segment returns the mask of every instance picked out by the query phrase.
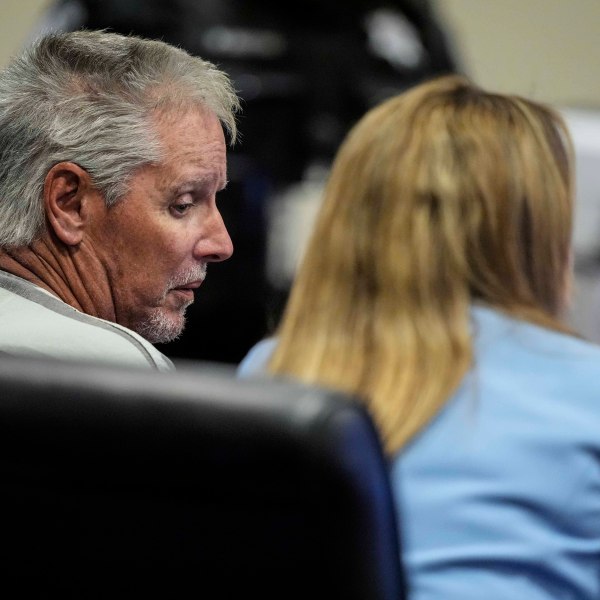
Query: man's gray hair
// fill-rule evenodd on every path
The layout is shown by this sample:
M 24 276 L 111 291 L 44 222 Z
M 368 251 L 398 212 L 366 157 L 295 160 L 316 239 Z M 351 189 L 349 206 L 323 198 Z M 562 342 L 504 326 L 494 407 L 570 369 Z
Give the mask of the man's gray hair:
M 199 105 L 207 107 L 219 118 L 233 143 L 236 137 L 235 115 L 239 108 L 239 100 L 227 75 L 210 63 L 163 42 L 99 31 L 54 32 L 41 38 L 12 61 L 0 75 L 0 247 L 28 245 L 45 231 L 43 192 L 45 176 L 53 165 L 67 160 L 76 163 L 87 171 L 110 207 L 126 193 L 130 178 L 139 167 L 161 161 L 161 149 L 149 116 L 156 111 L 184 110 Z

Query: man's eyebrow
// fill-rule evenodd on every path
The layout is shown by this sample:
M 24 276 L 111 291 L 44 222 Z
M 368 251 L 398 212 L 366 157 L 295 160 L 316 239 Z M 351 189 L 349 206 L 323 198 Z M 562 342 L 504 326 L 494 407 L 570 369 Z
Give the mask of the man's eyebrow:
M 191 179 L 176 183 L 171 187 L 170 192 L 173 196 L 191 191 L 201 190 L 213 186 L 215 182 L 219 183 L 216 177 L 207 176 L 209 177 L 202 177 Z M 217 186 L 217 192 L 224 190 L 229 182 L 226 178 L 222 185 Z

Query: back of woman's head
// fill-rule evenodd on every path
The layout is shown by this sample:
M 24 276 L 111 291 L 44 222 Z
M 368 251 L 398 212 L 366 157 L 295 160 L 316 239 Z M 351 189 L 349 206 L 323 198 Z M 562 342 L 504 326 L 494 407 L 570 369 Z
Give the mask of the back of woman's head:
M 336 158 L 319 215 L 281 327 L 279 348 L 270 366 L 276 371 L 299 375 L 306 380 L 335 385 L 366 396 L 386 429 L 392 448 L 402 444 L 431 417 L 459 382 L 472 361 L 468 309 L 475 300 L 540 324 L 560 329 L 559 315 L 566 299 L 569 279 L 572 200 L 571 148 L 568 133 L 559 115 L 547 107 L 519 97 L 484 92 L 459 76 L 446 76 L 418 86 L 373 108 L 350 132 Z M 410 395 L 418 396 L 422 409 L 411 410 Z
M 357 262 L 366 263 L 378 285 L 393 285 L 399 295 L 415 294 L 415 301 L 429 302 L 459 286 L 469 291 L 472 298 L 510 310 L 535 309 L 557 316 L 564 301 L 569 268 L 572 204 L 569 136 L 558 114 L 546 107 L 519 97 L 486 93 L 459 76 L 451 76 L 423 84 L 374 108 L 353 130 L 339 153 L 319 224 L 322 235 L 313 239 L 313 247 L 323 263 L 346 259 L 353 244 Z M 324 238 L 325 232 L 339 231 L 339 237 Z

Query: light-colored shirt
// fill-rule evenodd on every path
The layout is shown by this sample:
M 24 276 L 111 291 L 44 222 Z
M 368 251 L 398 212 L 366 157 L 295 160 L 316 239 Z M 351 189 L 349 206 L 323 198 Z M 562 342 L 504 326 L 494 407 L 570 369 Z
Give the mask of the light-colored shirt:
M 13 355 L 38 356 L 150 368 L 166 371 L 175 369 L 173 363 L 146 340 L 134 332 L 120 325 L 82 313 L 44 290 L 14 275 L 0 271 L 0 351 Z

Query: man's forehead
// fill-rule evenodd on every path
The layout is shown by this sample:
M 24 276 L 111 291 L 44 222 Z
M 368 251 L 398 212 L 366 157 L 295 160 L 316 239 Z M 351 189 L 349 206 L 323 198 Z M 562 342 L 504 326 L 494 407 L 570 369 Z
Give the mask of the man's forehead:
M 204 104 L 196 102 L 180 106 L 164 106 L 153 110 L 150 115 L 151 120 L 159 129 L 168 128 L 173 128 L 184 121 L 188 121 L 196 119 L 200 122 L 205 120 L 218 122 L 220 123 L 219 119 L 214 111 Z
M 154 119 L 154 127 L 160 149 L 159 164 L 179 169 L 180 165 L 195 166 L 200 170 L 209 170 L 195 176 L 199 179 L 211 176 L 212 171 L 226 171 L 226 144 L 222 126 L 215 114 L 206 108 L 196 109 L 175 115 L 169 114 L 167 118 L 161 116 Z

